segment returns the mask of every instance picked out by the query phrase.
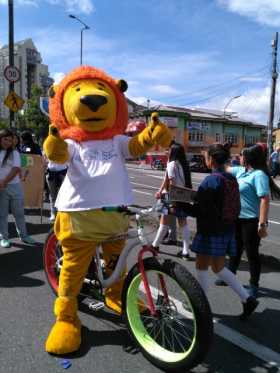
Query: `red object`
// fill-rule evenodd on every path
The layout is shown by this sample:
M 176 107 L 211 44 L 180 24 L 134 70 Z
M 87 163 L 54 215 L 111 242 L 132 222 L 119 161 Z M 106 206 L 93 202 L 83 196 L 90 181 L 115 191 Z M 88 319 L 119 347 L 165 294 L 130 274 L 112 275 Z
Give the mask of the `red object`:
M 137 120 L 129 122 L 127 127 L 125 131 L 125 133 L 138 133 L 142 131 L 142 130 L 146 128 L 146 123 L 144 121 L 140 120 Z

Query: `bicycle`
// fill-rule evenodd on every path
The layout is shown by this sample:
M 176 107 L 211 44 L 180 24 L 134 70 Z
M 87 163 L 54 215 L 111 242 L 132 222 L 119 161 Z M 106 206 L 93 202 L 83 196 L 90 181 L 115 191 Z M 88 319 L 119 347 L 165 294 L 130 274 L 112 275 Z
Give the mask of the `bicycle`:
M 128 330 L 132 338 L 143 354 L 152 364 L 166 371 L 173 372 L 187 371 L 202 362 L 211 345 L 213 333 L 213 322 L 212 315 L 208 301 L 196 279 L 192 276 L 186 268 L 177 262 L 165 258 L 161 258 L 158 252 L 152 248 L 144 230 L 144 222 L 145 218 L 157 213 L 157 207 L 147 208 L 136 206 L 105 208 L 103 210 L 123 212 L 135 216 L 136 228 L 130 229 L 126 235 L 130 238 L 136 238 L 125 247 L 119 257 L 111 277 L 106 278 L 103 267 L 101 249 L 97 248 L 84 283 L 81 295 L 89 298 L 88 307 L 95 311 L 105 307 L 104 300 L 104 289 L 117 280 L 124 268 L 128 254 L 140 243 L 142 247 L 139 252 L 137 261 L 127 274 L 122 292 L 122 314 Z M 57 294 L 59 275 L 63 259 L 61 247 L 52 230 L 47 237 L 43 251 L 44 261 L 44 268 L 47 279 L 53 291 Z M 143 258 L 146 253 L 151 253 L 151 257 Z M 120 239 L 120 235 L 109 240 Z

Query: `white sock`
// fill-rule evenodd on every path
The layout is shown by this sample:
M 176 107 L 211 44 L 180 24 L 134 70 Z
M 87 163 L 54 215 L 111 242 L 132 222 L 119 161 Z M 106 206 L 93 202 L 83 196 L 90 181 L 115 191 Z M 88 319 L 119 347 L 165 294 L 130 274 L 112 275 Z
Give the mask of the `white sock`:
M 215 274 L 217 275 L 217 276 L 226 283 L 237 293 L 240 298 L 242 302 L 246 302 L 247 298 L 248 300 L 249 295 L 245 288 L 243 287 L 237 278 L 235 274 L 233 274 L 230 270 L 225 267 L 219 272 Z
M 156 234 L 156 236 L 152 244 L 154 247 L 158 247 L 159 245 L 163 240 L 165 236 L 168 231 L 168 226 L 166 225 L 160 224 L 160 225 Z
M 202 270 L 196 269 L 197 276 L 197 280 L 199 283 L 205 294 L 207 294 L 209 287 L 209 283 L 208 270 Z
M 190 233 L 190 231 L 188 226 L 187 223 L 184 227 L 183 225 L 182 231 L 183 243 L 183 247 L 182 254 L 184 255 L 188 254 L 189 250 Z

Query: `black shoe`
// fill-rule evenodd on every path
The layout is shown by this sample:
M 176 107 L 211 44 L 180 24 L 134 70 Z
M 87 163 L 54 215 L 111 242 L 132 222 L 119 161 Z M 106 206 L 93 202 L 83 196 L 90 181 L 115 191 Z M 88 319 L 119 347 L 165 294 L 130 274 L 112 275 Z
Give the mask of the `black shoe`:
M 157 252 L 159 252 L 159 247 L 157 246 L 152 246 L 154 245 L 150 246 L 153 247 L 151 248 Z
M 190 258 L 190 254 L 189 253 L 185 254 L 181 253 L 183 252 L 181 251 L 177 253 L 177 257 L 178 257 L 184 260 L 189 260 Z
M 175 240 L 167 239 L 169 240 L 164 240 L 162 243 L 162 244 L 167 245 L 172 245 L 177 246 L 177 241 Z
M 249 297 L 246 301 L 246 303 L 243 303 L 243 313 L 239 316 L 240 320 L 244 321 L 245 320 L 252 314 L 257 307 L 259 303 L 254 297 L 250 296 Z

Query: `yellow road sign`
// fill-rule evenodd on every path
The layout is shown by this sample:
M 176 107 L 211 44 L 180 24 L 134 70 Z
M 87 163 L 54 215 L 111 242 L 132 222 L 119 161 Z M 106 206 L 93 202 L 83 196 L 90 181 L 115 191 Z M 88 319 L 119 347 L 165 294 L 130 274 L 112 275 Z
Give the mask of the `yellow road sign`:
M 24 103 L 24 100 L 13 91 L 11 91 L 6 98 L 5 97 L 4 103 L 8 108 L 14 112 L 15 112 L 19 111 L 22 107 Z

